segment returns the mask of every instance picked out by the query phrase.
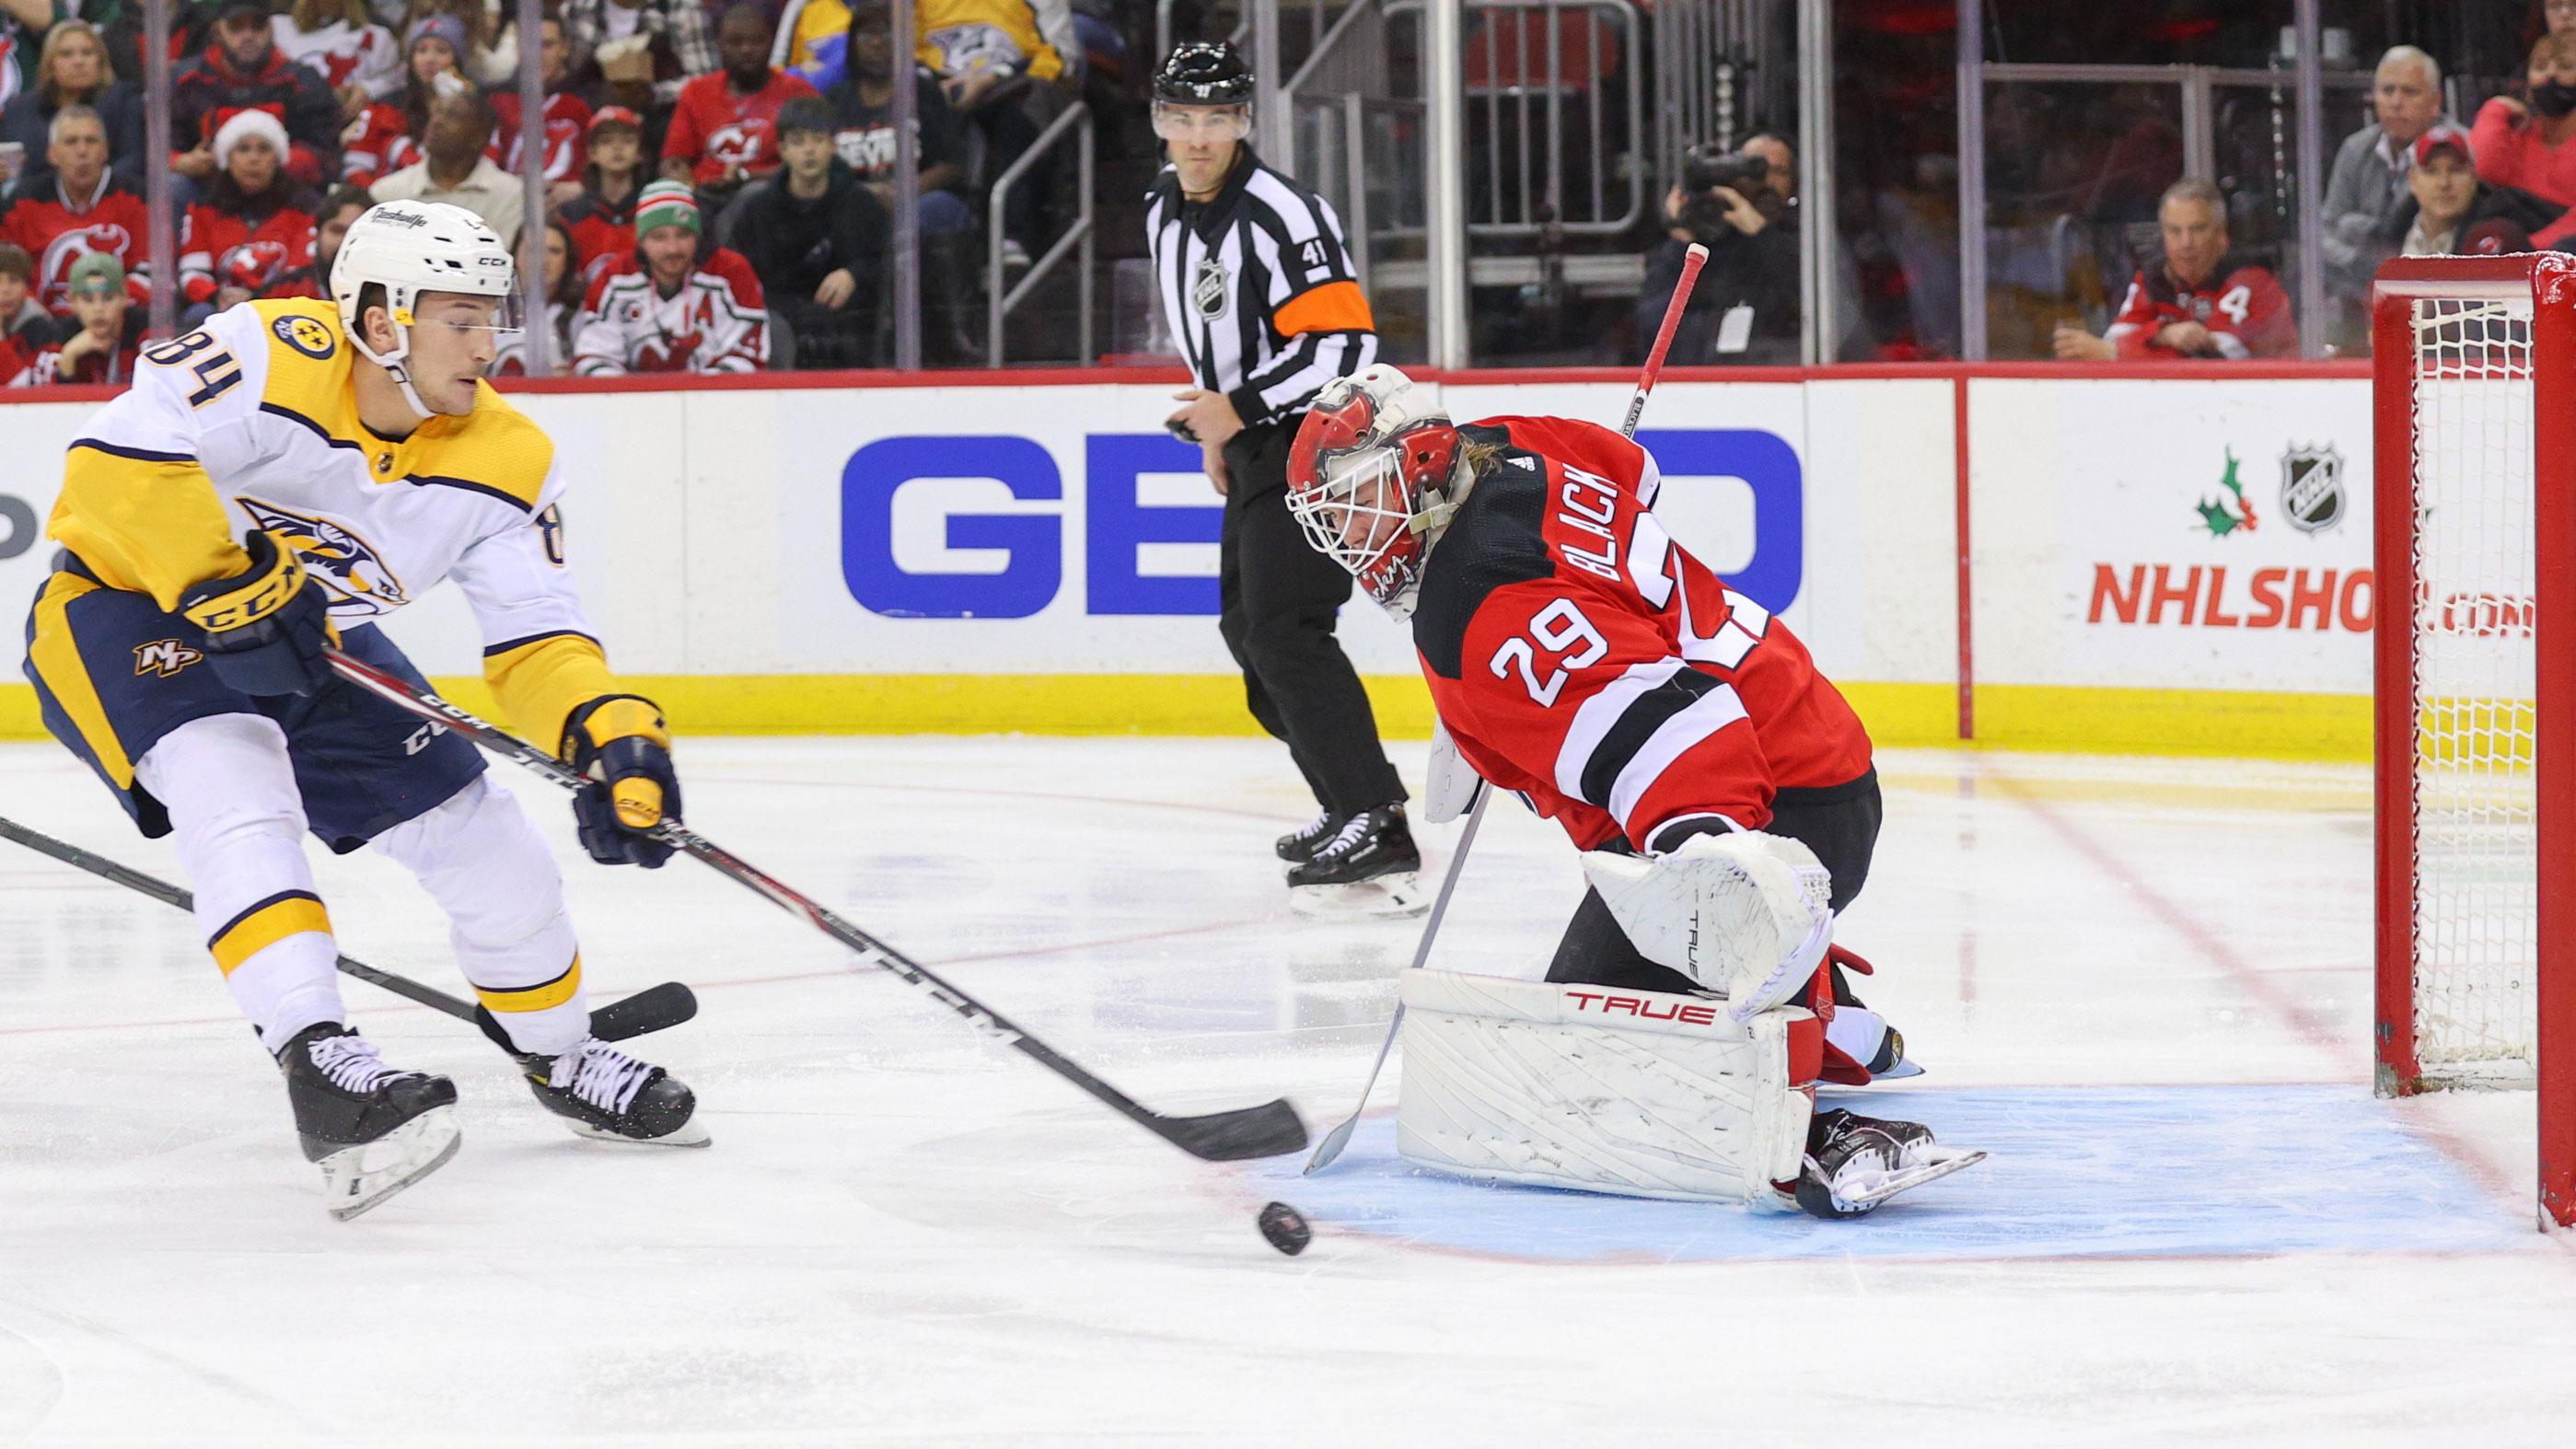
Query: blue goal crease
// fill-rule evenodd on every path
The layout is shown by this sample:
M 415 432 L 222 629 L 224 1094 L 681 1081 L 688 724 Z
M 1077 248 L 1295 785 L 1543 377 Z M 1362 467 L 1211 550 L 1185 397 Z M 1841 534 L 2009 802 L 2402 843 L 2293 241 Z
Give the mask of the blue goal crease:
M 1315 1177 L 1298 1177 L 1303 1155 L 1248 1166 L 1246 1184 L 1295 1203 L 1317 1226 L 1429 1248 L 1543 1261 L 1718 1262 L 1838 1258 L 1973 1260 L 2142 1257 L 2257 1257 L 2305 1253 L 2463 1253 L 2529 1250 L 2541 1244 L 2528 1218 L 2356 1085 L 2187 1085 L 2113 1088 L 1985 1088 L 1828 1096 L 1829 1104 L 1927 1121 L 1945 1143 L 1988 1150 L 1988 1161 L 1899 1198 L 1870 1217 L 1852 1222 L 1468 1180 L 1414 1167 L 1397 1157 L 1391 1113 L 1363 1120 L 1343 1158 Z

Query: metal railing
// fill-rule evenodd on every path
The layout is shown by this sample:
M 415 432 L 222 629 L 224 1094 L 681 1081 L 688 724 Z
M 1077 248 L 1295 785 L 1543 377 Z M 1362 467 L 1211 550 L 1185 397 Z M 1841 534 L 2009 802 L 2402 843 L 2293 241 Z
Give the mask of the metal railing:
M 1637 158 L 1646 138 L 1644 93 L 1648 85 L 1641 18 L 1632 0 L 1466 0 L 1464 9 L 1487 19 L 1480 36 L 1467 42 L 1466 58 L 1482 57 L 1487 82 L 1465 97 L 1469 112 L 1483 117 L 1484 187 L 1472 199 L 1467 231 L 1479 239 L 1532 237 L 1551 227 L 1568 236 L 1620 234 L 1632 227 L 1648 203 L 1648 179 Z M 1310 122 L 1320 107 L 1340 108 L 1348 96 L 1376 103 L 1394 98 L 1396 76 L 1386 66 L 1387 28 L 1401 17 L 1418 17 L 1423 0 L 1358 0 L 1340 15 L 1302 67 L 1280 89 L 1291 115 Z M 1621 66 L 1609 77 L 1599 76 L 1595 45 L 1607 29 L 1621 39 Z M 1569 22 L 1585 26 L 1580 55 L 1590 68 L 1579 85 L 1568 84 Z M 1360 132 L 1355 119 L 1347 125 L 1314 127 L 1329 149 L 1346 152 Z M 1624 136 L 1612 137 L 1605 84 L 1624 88 Z M 1390 241 L 1421 238 L 1423 228 L 1398 224 L 1365 233 Z M 1580 117 L 1583 152 L 1568 156 L 1569 117 Z M 1300 152 L 1291 159 L 1300 177 L 1329 162 Z M 1507 51 L 1502 16 L 1514 17 Z M 1624 200 L 1615 216 L 1610 207 L 1623 190 Z M 1363 170 L 1353 150 L 1352 169 Z
M 1091 112 L 1085 103 L 1075 102 L 1044 129 L 1034 143 L 993 182 L 989 198 L 987 291 L 988 301 L 987 367 L 998 368 L 1004 364 L 1004 335 L 1007 318 L 1064 259 L 1068 251 L 1076 251 L 1079 324 L 1079 360 L 1087 363 L 1094 357 L 1094 208 L 1095 131 Z M 1017 284 L 1005 290 L 1005 207 L 1012 188 L 1069 134 L 1078 137 L 1077 213 L 1063 235 L 1030 265 Z

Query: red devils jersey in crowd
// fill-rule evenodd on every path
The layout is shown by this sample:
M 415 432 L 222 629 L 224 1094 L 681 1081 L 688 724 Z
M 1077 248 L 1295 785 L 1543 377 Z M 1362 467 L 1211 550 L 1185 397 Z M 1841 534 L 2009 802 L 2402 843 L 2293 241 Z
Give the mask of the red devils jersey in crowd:
M 561 209 L 560 216 L 571 232 L 578 252 L 576 263 L 582 270 L 585 282 L 595 281 L 602 272 L 636 249 L 634 215 L 641 189 L 640 184 L 617 203 L 607 203 L 595 190 L 588 190 Z
M 2163 328 L 2179 322 L 2198 322 L 2209 330 L 2221 355 L 2233 359 L 2297 355 L 2298 343 L 2290 300 L 2271 271 L 2240 252 L 2224 256 L 2201 285 L 2185 289 L 2175 281 L 2161 258 L 2136 275 L 2108 335 L 2122 359 L 2171 358 L 2176 354 L 2153 341 Z
M 736 93 L 722 70 L 694 77 L 682 86 L 662 149 L 662 157 L 693 163 L 693 183 L 702 186 L 721 181 L 729 167 L 740 166 L 750 175 L 763 175 L 780 165 L 776 121 L 779 111 L 790 101 L 819 94 L 803 78 L 774 68 L 766 85 L 750 97 Z
M 1424 566 L 1413 631 L 1438 714 L 1468 763 L 1495 786 L 1519 793 L 1587 850 L 1618 842 L 1660 850 L 1659 831 L 1715 815 L 1749 830 L 1768 825 L 1776 790 L 1842 786 L 1870 770 L 1871 744 L 1857 717 L 1787 628 L 1676 545 L 1649 509 L 1661 478 L 1644 448 L 1599 425 L 1559 418 L 1503 417 L 1460 426 L 1462 441 L 1504 449 L 1480 475 Z
M 272 295 L 270 289 L 312 266 L 315 243 L 315 218 L 293 206 L 281 206 L 261 217 L 230 213 L 202 203 L 190 206 L 184 218 L 180 262 L 181 287 L 189 302 L 212 300 L 221 286 L 238 286 L 259 297 Z
M 116 255 L 129 277 L 129 290 L 139 302 L 148 303 L 148 215 L 143 198 L 110 171 L 99 194 L 90 205 L 76 210 L 64 200 L 60 174 L 52 175 L 12 203 L 0 217 L 0 239 L 23 247 L 35 262 L 34 290 L 40 304 L 59 314 L 69 315 L 68 278 L 72 264 L 88 252 Z
M 408 117 L 397 104 L 379 102 L 368 107 L 343 131 L 342 181 L 358 187 L 371 186 L 374 181 L 420 159 L 417 139 L 410 134 Z
M 545 174 L 547 181 L 578 180 L 586 164 L 584 138 L 593 110 L 578 96 L 563 90 L 548 95 L 544 102 Z M 489 96 L 497 120 L 495 145 L 501 153 L 496 162 L 513 175 L 518 175 L 522 164 L 519 137 L 520 98 L 515 90 L 500 90 Z
M 632 253 L 619 259 L 591 284 L 573 335 L 573 370 L 587 376 L 674 372 L 755 372 L 767 367 L 768 353 L 765 302 L 758 279 L 746 258 L 728 248 L 703 247 L 674 295 L 666 297 L 654 286 L 642 259 Z

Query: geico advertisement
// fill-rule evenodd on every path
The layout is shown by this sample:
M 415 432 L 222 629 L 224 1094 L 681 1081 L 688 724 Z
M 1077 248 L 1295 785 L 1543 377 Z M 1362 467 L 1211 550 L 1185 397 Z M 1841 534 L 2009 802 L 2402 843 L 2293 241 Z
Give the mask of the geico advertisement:
M 1221 604 L 1219 542 L 1224 504 L 1202 472 L 1199 449 L 1165 435 L 1159 422 L 1173 407 L 1168 388 L 1073 387 L 836 394 L 834 408 L 802 425 L 781 445 L 779 506 L 788 608 L 781 638 L 785 667 L 895 672 L 1222 672 L 1233 668 L 1212 624 Z M 1660 508 L 1675 534 L 1769 608 L 1789 608 L 1804 576 L 1803 488 L 1794 389 L 1772 426 L 1652 427 L 1639 436 L 1660 460 L 1666 480 Z M 1406 673 L 1416 668 L 1408 634 L 1356 594 L 1338 627 L 1363 672 Z M 1460 418 L 1544 410 L 1546 389 L 1471 389 L 1452 403 Z M 1615 418 L 1625 394 L 1572 398 L 1571 415 Z

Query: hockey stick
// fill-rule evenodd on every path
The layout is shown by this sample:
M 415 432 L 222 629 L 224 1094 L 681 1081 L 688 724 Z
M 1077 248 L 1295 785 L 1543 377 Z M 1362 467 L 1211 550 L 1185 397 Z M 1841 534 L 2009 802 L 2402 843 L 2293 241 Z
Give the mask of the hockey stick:
M 1683 266 L 1621 428 L 1622 435 L 1633 439 L 1648 397 L 1659 376 L 1698 274 L 1709 256 L 1706 246 L 1694 242 L 1687 250 Z M 1405 1011 L 1400 999 L 1354 1111 L 1321 1139 L 1300 1174 L 1309 1176 L 1332 1163 L 1343 1151 L 1363 1114 L 1398 1035 Z M 1491 795 L 1491 787 L 1480 781 L 1463 831 L 1409 969 L 1420 969 L 1425 963 Z
M 652 834 L 815 926 L 874 965 L 939 1001 L 984 1035 L 1014 1047 L 1138 1125 L 1193 1156 L 1212 1161 L 1245 1160 L 1297 1151 L 1309 1141 L 1305 1125 L 1287 1100 L 1279 1099 L 1254 1107 L 1198 1116 L 1173 1117 L 1151 1111 L 908 957 L 843 920 L 834 913 L 677 822 L 667 820 Z M 325 656 L 340 676 L 418 717 L 443 726 L 571 791 L 590 783 L 567 764 L 438 697 L 331 647 Z
M 681 982 L 666 982 L 592 1010 L 590 1030 L 601 1041 L 619 1041 L 669 1028 L 693 1019 L 698 1007 L 693 992 Z M 193 895 L 187 890 L 0 817 L 0 836 L 184 911 L 193 911 Z M 486 1008 L 340 954 L 336 963 L 339 971 L 456 1018 L 476 1024 L 509 1050 L 509 1043 Z

